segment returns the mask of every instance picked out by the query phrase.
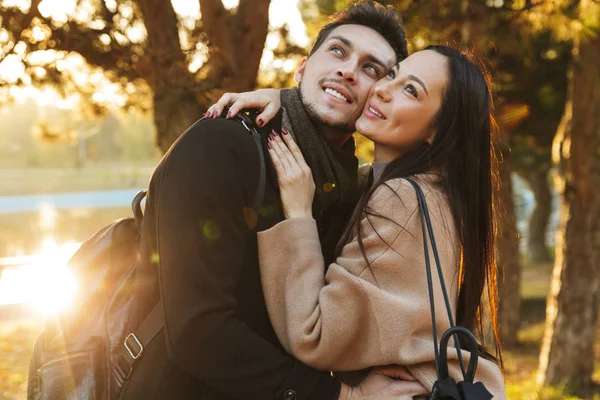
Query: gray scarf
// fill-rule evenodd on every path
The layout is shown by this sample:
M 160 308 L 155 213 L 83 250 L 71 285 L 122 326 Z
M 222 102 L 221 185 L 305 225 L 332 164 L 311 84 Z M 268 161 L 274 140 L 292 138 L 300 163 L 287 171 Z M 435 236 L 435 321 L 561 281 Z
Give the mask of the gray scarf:
M 357 160 L 354 156 L 355 146 L 353 137 L 339 149 L 329 145 L 317 129 L 307 113 L 302 102 L 299 88 L 291 89 L 281 89 L 280 94 L 283 109 L 282 118 L 282 125 L 293 137 L 301 150 L 306 161 L 311 169 L 316 186 L 315 205 L 319 216 L 327 209 L 332 206 L 355 201 L 356 191 L 356 180 Z

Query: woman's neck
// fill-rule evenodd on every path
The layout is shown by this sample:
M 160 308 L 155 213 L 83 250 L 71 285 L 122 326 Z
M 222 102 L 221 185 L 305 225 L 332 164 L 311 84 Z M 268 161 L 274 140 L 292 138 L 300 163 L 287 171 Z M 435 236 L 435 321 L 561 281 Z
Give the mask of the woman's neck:
M 374 162 L 388 163 L 398 158 L 404 154 L 404 152 L 402 152 L 397 149 L 393 149 L 387 146 L 379 145 L 375 142 L 374 149 Z

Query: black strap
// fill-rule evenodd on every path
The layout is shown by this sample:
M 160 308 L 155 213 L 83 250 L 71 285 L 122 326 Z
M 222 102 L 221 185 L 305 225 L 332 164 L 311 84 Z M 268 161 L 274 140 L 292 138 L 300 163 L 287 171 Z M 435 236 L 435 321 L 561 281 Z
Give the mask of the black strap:
M 122 386 L 132 373 L 135 362 L 141 357 L 146 346 L 157 336 L 164 326 L 164 310 L 162 296 L 162 292 L 159 301 L 134 332 L 127 335 L 124 341 L 122 353 L 115 366 L 113 372 L 120 386 Z M 260 164 L 259 176 L 257 188 L 253 204 L 254 208 L 257 212 L 262 203 L 264 196 L 266 181 L 266 173 L 265 160 L 260 133 L 256 129 L 253 122 L 245 113 L 242 112 L 232 119 L 240 121 L 243 126 L 250 132 L 257 146 Z M 146 190 L 137 194 L 132 203 L 132 207 L 139 233 L 141 231 L 141 224 L 142 220 L 141 203 L 146 194 Z M 205 119 L 204 116 L 194 124 L 194 125 Z M 157 230 L 157 246 L 158 244 L 158 228 Z
M 243 111 L 240 111 L 234 118 L 238 118 L 242 124 L 251 134 L 257 146 L 259 157 L 260 166 L 257 190 L 253 204 L 256 212 L 262 204 L 264 196 L 266 181 L 266 172 L 264 152 L 262 144 L 262 139 L 260 134 L 256 128 L 252 118 Z
M 428 236 L 430 241 L 445 304 L 448 318 L 451 328 L 450 332 L 453 336 L 460 366 L 463 374 L 463 379 L 467 380 L 469 376 L 474 375 L 474 370 L 471 372 L 471 362 L 469 366 L 469 370 L 465 370 L 462 354 L 457 333 L 463 333 L 461 329 L 455 329 L 455 323 L 442 271 L 437 247 L 432 226 L 428 208 L 423 192 L 419 185 L 411 178 L 406 178 L 416 191 L 422 228 L 424 251 L 430 306 L 432 321 L 432 328 L 434 343 L 434 352 L 436 363 L 436 372 L 438 380 L 448 377 L 447 358 L 446 348 L 443 352 L 441 357 L 439 353 L 435 313 L 433 284 L 428 244 Z M 447 346 L 447 342 L 450 335 L 447 331 L 443 337 L 444 341 L 440 345 Z M 478 355 L 476 351 L 470 357 L 477 359 Z M 477 363 L 475 361 L 474 369 Z

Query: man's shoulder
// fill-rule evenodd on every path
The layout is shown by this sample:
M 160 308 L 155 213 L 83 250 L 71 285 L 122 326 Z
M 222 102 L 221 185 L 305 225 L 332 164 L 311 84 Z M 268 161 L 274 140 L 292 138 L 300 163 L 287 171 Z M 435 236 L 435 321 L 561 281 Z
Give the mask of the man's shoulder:
M 192 152 L 196 151 L 205 152 L 212 152 L 229 148 L 236 148 L 250 146 L 255 146 L 253 139 L 250 133 L 240 121 L 231 119 L 218 118 L 216 119 L 206 119 L 197 121 L 192 125 L 178 138 L 169 151 L 169 152 Z
M 174 143 L 157 166 L 154 172 L 152 180 L 156 180 L 159 176 L 165 177 L 168 170 L 170 176 L 177 176 L 183 174 L 190 176 L 204 175 L 208 169 L 220 170 L 224 168 L 228 170 L 232 168 L 247 171 L 252 171 L 256 168 L 248 168 L 249 163 L 259 162 L 255 155 L 257 147 L 254 139 L 248 130 L 239 121 L 220 118 L 218 119 L 209 119 L 198 121 L 188 128 Z

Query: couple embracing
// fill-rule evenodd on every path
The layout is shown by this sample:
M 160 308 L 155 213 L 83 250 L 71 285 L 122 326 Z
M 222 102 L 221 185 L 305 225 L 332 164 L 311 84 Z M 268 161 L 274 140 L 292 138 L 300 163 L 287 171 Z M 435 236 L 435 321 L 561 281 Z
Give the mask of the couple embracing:
M 321 30 L 309 55 L 303 59 L 296 73 L 297 88 L 227 95 L 207 111 L 206 119 L 187 130 L 161 160 L 150 181 L 143 228 L 139 286 L 135 289 L 140 322 L 162 297 L 164 308 L 164 329 L 146 348 L 119 399 L 280 399 L 284 400 L 426 398 L 437 380 L 432 328 L 441 333 L 450 328 L 438 276 L 432 277 L 437 315 L 432 323 L 419 202 L 413 183 L 421 187 L 429 213 L 443 278 L 456 324 L 481 334 L 484 314 L 490 317 L 494 335 L 493 355 L 481 346 L 474 355 L 463 345 L 462 358 L 479 357 L 475 380 L 483 382 L 495 399 L 505 399 L 495 312 L 496 295 L 493 206 L 496 174 L 492 135 L 492 102 L 487 74 L 462 53 L 444 46 L 432 46 L 409 56 L 400 17 L 393 8 L 364 0 L 333 16 Z M 264 160 L 244 126 L 230 117 L 246 106 L 262 109 L 255 121 L 263 135 Z M 374 164 L 359 171 L 352 134 L 357 130 L 374 143 Z M 449 375 L 456 381 L 463 380 L 457 349 L 448 349 Z M 251 207 L 259 185 L 261 160 L 267 166 L 260 208 Z

